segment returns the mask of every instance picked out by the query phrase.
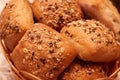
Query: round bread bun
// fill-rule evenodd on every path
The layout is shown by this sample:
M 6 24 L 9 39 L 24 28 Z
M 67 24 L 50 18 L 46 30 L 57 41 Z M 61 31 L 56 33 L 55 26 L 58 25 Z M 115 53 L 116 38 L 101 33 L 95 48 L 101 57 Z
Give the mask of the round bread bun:
M 58 80 L 98 80 L 96 79 L 101 80 L 105 80 L 103 79 L 98 79 L 100 78 L 104 78 L 108 76 L 105 74 L 104 67 L 102 63 L 97 63 L 87 62 L 81 61 L 78 59 L 73 62 L 72 63 L 58 78 Z
M 73 44 L 72 41 L 67 40 L 66 38 L 60 35 L 61 34 L 51 28 L 43 24 L 39 23 L 36 23 L 31 29 L 27 31 L 20 41 L 19 43 L 11 54 L 11 59 L 13 62 L 13 63 L 19 71 L 25 71 L 33 75 L 34 75 L 42 80 L 51 80 L 55 78 L 70 64 L 77 55 L 77 50 L 74 46 L 74 42 Z
M 9 52 L 13 51 L 13 50 L 18 43 L 18 42 L 24 34 L 26 31 L 28 29 L 34 24 L 32 11 L 30 7 L 29 2 L 26 0 L 10 0 L 10 1 L 3 10 L 0 16 L 0 34 L 4 44 L 6 45 L 3 47 L 7 48 L 7 50 L 11 51 Z
M 41 23 L 43 23 L 50 26 L 51 27 L 59 31 L 63 26 L 72 21 L 73 21 L 83 18 L 83 15 L 81 10 L 77 2 L 73 0 L 35 0 L 33 4 L 32 5 L 33 12 L 36 20 Z
M 112 61 L 116 59 L 120 56 L 120 45 L 118 41 L 116 39 L 116 37 L 115 37 L 113 32 L 109 30 L 109 29 L 99 22 L 94 20 L 77 20 L 79 21 L 74 21 L 70 23 L 66 26 L 62 28 L 61 33 L 70 39 L 71 39 L 78 43 L 79 55 L 78 53 L 79 58 L 86 61 L 103 62 L 107 62 Z

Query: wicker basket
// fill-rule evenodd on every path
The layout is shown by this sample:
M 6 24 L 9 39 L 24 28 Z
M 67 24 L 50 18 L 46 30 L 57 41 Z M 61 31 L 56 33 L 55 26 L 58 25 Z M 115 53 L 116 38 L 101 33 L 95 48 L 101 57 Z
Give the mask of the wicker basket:
M 4 40 L 0 40 L 0 45 L 2 52 L 10 65 L 13 72 L 14 72 L 16 79 L 17 80 L 43 80 L 41 79 L 40 79 L 37 77 L 27 72 L 23 71 L 18 71 L 12 62 L 9 56 L 10 53 L 8 52 L 4 44 Z M 97 80 L 116 80 L 116 78 L 118 73 L 120 70 L 120 59 L 119 59 L 115 61 L 111 64 L 115 64 L 114 65 L 112 68 L 108 69 L 109 71 L 109 77 L 108 78 L 104 78 L 96 79 Z M 1 12 L 5 5 L 9 0 L 0 0 L 0 12 Z M 32 1 L 34 0 L 29 0 Z M 117 79 L 118 80 L 120 80 L 120 79 Z M 109 66 L 107 67 L 109 68 Z

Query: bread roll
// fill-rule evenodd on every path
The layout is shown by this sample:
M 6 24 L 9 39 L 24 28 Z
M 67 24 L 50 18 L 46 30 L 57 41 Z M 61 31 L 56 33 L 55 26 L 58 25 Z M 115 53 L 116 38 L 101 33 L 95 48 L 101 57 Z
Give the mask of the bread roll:
M 78 0 L 78 1 L 80 5 L 80 6 L 85 13 L 86 14 L 93 19 L 95 19 L 101 22 L 107 26 L 105 27 L 107 27 L 116 33 L 117 36 L 120 42 L 120 15 L 118 11 L 111 2 L 110 0 Z
M 81 61 L 77 59 L 78 60 L 76 60 L 62 73 L 58 78 L 58 80 L 97 80 L 98 79 L 99 80 L 98 78 L 104 78 L 108 76 L 106 75 L 103 67 L 104 67 L 102 63 L 97 63 L 87 62 Z M 101 80 L 103 79 L 100 79 Z
M 51 27 L 59 31 L 63 26 L 72 21 L 74 21 L 82 18 L 83 16 L 83 15 L 79 6 L 76 2 L 77 1 L 71 0 L 35 0 L 33 4 L 32 5 L 33 11 L 35 18 L 37 21 L 45 24 L 50 26 Z
M 79 21 L 74 21 L 68 24 L 66 25 L 68 26 L 63 27 L 63 29 L 61 31 L 62 34 L 68 37 L 68 38 L 73 40 L 78 43 L 79 54 L 79 58 L 80 58 L 87 61 L 101 62 L 105 62 L 112 61 L 116 59 L 120 56 L 120 45 L 118 41 L 116 40 L 114 35 L 112 31 L 109 30 L 109 29 L 99 22 L 94 20 L 77 20 Z
M 18 42 L 21 38 L 25 32 L 26 30 L 30 28 L 30 26 L 32 26 L 34 22 L 33 21 L 33 17 L 31 9 L 28 2 L 26 1 L 28 0 L 10 0 L 10 1 L 6 6 L 2 12 L 0 16 L 0 33 L 2 37 L 2 39 L 4 42 L 6 46 L 7 49 L 8 47 L 8 50 L 12 51 L 17 44 Z
M 68 40 L 64 37 L 61 36 L 60 33 L 57 32 L 51 28 L 43 24 L 37 23 L 29 30 L 28 30 L 22 38 L 21 40 L 14 50 L 11 55 L 11 58 L 16 67 L 19 71 L 25 71 L 34 75 L 38 77 L 43 80 L 51 80 L 55 78 L 70 64 L 76 56 L 77 55 L 77 51 L 75 47 L 74 46 L 73 42 Z

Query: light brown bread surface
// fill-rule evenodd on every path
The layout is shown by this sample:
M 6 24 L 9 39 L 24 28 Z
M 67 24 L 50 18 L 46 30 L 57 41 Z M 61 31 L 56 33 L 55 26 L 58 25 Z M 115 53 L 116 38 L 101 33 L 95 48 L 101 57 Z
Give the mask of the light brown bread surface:
M 11 58 L 13 62 L 19 71 L 25 71 L 30 73 L 38 77 L 43 80 L 51 80 L 55 78 L 70 64 L 76 56 L 77 55 L 77 51 L 75 47 L 74 48 L 74 44 L 62 36 L 57 32 L 51 28 L 43 24 L 37 23 L 39 24 L 35 24 L 30 30 L 28 30 L 19 43 L 11 55 Z
M 33 4 L 32 5 L 33 11 L 35 18 L 37 21 L 45 24 L 48 25 L 53 28 L 59 31 L 63 26 L 72 21 L 73 21 L 83 18 L 83 15 L 81 10 L 79 6 L 76 1 L 72 0 L 35 0 Z
M 100 80 L 104 80 L 102 79 L 98 79 L 100 78 L 104 78 L 108 75 L 106 75 L 103 67 L 104 67 L 102 63 L 99 63 L 85 62 L 78 59 L 77 59 L 73 62 L 72 63 L 58 78 L 58 80 L 98 80 L 96 79 Z
M 0 32 L 2 40 L 4 40 L 4 42 L 6 46 L 8 49 L 8 50 L 12 51 L 17 44 L 18 42 L 21 38 L 25 32 L 26 30 L 30 28 L 30 26 L 32 26 L 34 22 L 33 21 L 33 17 L 31 9 L 28 2 L 26 1 L 28 0 L 10 0 L 10 1 L 6 6 L 2 12 L 0 16 Z
M 93 20 L 77 20 L 79 21 L 74 21 L 70 23 L 66 26 L 62 28 L 61 33 L 66 36 L 70 39 L 71 39 L 78 43 L 79 49 L 78 47 L 79 51 L 79 57 L 84 60 L 88 61 L 101 62 L 105 62 L 112 61 L 116 59 L 120 56 L 120 45 L 118 41 L 117 42 L 115 35 L 114 37 L 114 33 L 104 26 L 104 25 L 97 21 Z
M 110 0 L 78 0 L 80 6 L 85 13 L 86 14 L 90 17 L 90 18 L 95 19 L 101 22 L 107 26 L 105 27 L 107 27 L 113 31 L 115 32 L 118 37 L 118 38 L 120 42 L 120 15 L 118 11 L 115 7 Z

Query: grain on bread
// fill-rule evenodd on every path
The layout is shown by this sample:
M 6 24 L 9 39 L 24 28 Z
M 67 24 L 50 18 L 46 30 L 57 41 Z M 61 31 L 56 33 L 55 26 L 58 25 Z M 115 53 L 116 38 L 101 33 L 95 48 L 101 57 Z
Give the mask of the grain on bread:
M 72 21 L 73 21 L 83 18 L 83 14 L 79 6 L 76 1 L 72 0 L 35 0 L 33 4 L 32 5 L 33 12 L 36 20 L 41 23 L 43 23 L 50 26 L 51 27 L 59 31 L 63 26 Z
M 120 43 L 117 41 L 115 36 L 113 32 L 111 31 L 106 27 L 98 21 L 92 20 L 77 20 L 79 21 L 74 21 L 68 24 L 62 28 L 61 33 L 66 36 L 70 39 L 71 39 L 78 43 L 79 49 L 78 47 L 79 51 L 79 58 L 80 58 L 87 61 L 102 62 L 107 62 L 112 61 L 116 59 L 120 56 Z
M 10 1 L 3 10 L 0 16 L 0 31 L 1 37 L 5 44 L 7 49 L 10 51 L 12 51 L 17 44 L 18 42 L 21 38 L 25 32 L 26 30 L 30 28 L 30 26 L 32 26 L 34 22 L 33 20 L 33 16 L 32 11 L 29 4 L 27 0 L 10 0 Z
M 19 43 L 14 50 L 11 55 L 11 58 L 14 64 L 19 71 L 25 71 L 34 75 L 43 80 L 51 80 L 55 78 L 70 64 L 77 55 L 77 51 L 72 42 L 68 40 L 59 33 L 51 28 L 43 24 L 39 23 L 36 23 L 31 29 L 27 31 L 20 41 Z
M 105 72 L 103 63 L 98 63 L 88 62 L 82 61 L 78 59 L 74 60 L 70 66 L 58 77 L 58 80 L 96 80 L 100 78 L 103 78 L 107 77 L 106 72 Z M 99 79 L 101 80 L 103 79 Z
M 81 8 L 85 13 L 86 15 L 93 19 L 95 19 L 106 25 L 106 27 L 107 27 L 116 33 L 118 39 L 120 42 L 120 15 L 117 9 L 112 3 L 110 0 L 78 0 L 78 2 Z

